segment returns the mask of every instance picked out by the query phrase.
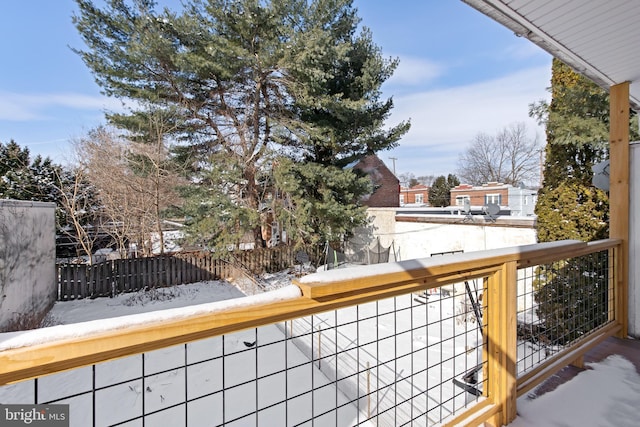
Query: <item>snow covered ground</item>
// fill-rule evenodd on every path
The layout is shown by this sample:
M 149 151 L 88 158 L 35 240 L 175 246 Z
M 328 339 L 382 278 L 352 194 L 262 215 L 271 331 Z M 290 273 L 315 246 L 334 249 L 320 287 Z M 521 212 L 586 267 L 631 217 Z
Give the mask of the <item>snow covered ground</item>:
M 284 340 L 283 327 L 269 326 L 164 349 L 53 375 L 0 388 L 0 402 L 4 404 L 46 402 L 70 404 L 71 425 L 80 427 L 112 425 L 130 420 L 126 425 L 142 425 L 140 415 L 146 414 L 144 426 L 171 426 L 235 425 L 297 425 L 311 418 L 309 398 L 316 400 L 314 414 L 321 414 L 327 407 L 340 409 L 315 420 L 315 426 L 353 425 L 358 416 L 358 408 L 349 402 L 339 390 L 327 385 L 329 381 L 292 342 Z M 200 307 L 231 299 L 235 304 L 246 298 L 234 287 L 227 283 L 214 281 L 121 295 L 114 298 L 90 299 L 57 303 L 51 313 L 49 323 L 59 325 L 31 332 L 0 334 L 0 347 L 10 348 L 28 341 L 43 342 L 42 331 L 55 338 L 70 328 L 93 330 L 95 322 L 110 323 L 126 321 L 130 324 L 161 312 L 180 310 L 188 313 Z M 261 344 L 248 347 L 247 342 L 257 341 Z M 272 293 L 288 292 L 289 286 Z M 184 403 L 189 400 L 187 411 Z
M 481 340 L 476 324 L 466 315 L 466 323 L 457 310 L 460 300 L 432 295 L 426 304 L 415 302 L 413 294 L 265 327 L 160 350 L 41 378 L 0 388 L 0 403 L 28 403 L 52 401 L 67 395 L 60 403 L 71 403 L 71 426 L 111 425 L 146 414 L 145 426 L 217 425 L 232 419 L 227 425 L 252 425 L 281 426 L 305 423 L 314 414 L 316 426 L 353 425 L 367 418 L 367 413 L 382 413 L 376 421 L 380 426 L 409 422 L 414 415 L 426 412 L 430 420 L 420 417 L 413 425 L 431 425 L 476 399 L 453 385 L 451 379 L 478 362 L 476 347 Z M 585 426 L 636 426 L 637 422 L 635 408 L 640 400 L 640 377 L 628 361 L 618 356 L 594 365 L 571 381 L 540 397 L 528 396 L 518 400 L 519 417 L 513 425 L 519 427 L 550 425 Z M 233 300 L 235 304 L 244 299 L 240 291 L 225 282 L 205 282 L 105 298 L 57 303 L 51 313 L 49 324 L 73 324 L 72 328 L 81 329 L 88 323 L 132 319 L 174 311 L 189 313 L 202 304 Z M 266 276 L 269 288 L 284 288 L 278 292 L 289 293 L 290 274 Z M 0 348 L 9 348 L 17 334 L 0 334 Z M 139 418 L 124 425 L 142 425 Z

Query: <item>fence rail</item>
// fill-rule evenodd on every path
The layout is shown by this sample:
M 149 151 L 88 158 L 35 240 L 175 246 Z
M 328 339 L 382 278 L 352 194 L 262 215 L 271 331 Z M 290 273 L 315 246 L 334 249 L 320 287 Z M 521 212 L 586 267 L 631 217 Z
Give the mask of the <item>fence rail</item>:
M 230 254 L 223 258 L 214 253 L 200 252 L 179 253 L 154 257 L 110 260 L 91 265 L 81 264 L 61 264 L 57 266 L 58 290 L 58 300 L 66 300 L 112 296 L 120 293 L 138 291 L 146 288 L 171 286 L 209 280 L 216 280 L 235 277 L 242 272 L 253 274 L 272 273 L 294 266 L 297 262 L 301 251 L 288 246 L 254 250 Z M 304 259 L 317 260 L 319 256 L 318 251 L 313 251 Z
M 265 425 L 270 420 L 279 425 L 479 425 L 485 422 L 495 426 L 508 424 L 516 417 L 516 399 L 563 366 L 579 358 L 592 345 L 623 330 L 624 299 L 620 287 L 620 241 L 611 239 L 592 243 L 566 241 L 428 258 L 341 271 L 333 270 L 301 278 L 282 293 L 245 298 L 229 305 L 184 317 L 166 318 L 122 327 L 99 325 L 79 337 L 75 325 L 63 325 L 65 333 L 48 340 L 35 331 L 32 344 L 8 345 L 0 353 L 0 384 L 17 383 L 0 388 L 0 396 L 28 396 L 35 403 L 70 403 L 85 425 L 130 425 L 139 421 L 147 425 L 200 425 L 205 422 L 226 425 Z M 567 305 L 556 293 L 570 288 L 567 300 L 591 320 L 579 322 L 567 335 L 539 305 L 552 292 L 553 304 Z M 424 300 L 424 291 L 439 288 L 453 284 L 454 292 Z M 74 395 L 67 388 L 68 374 L 84 380 Z M 588 292 L 597 305 L 581 307 L 584 292 Z M 530 316 L 534 312 L 546 317 L 543 330 Z M 473 373 L 469 389 L 458 385 Z M 454 289 L 462 281 L 466 285 L 461 293 Z M 519 328 L 522 321 L 533 328 L 523 331 Z M 50 374 L 76 368 L 68 373 Z M 113 360 L 130 356 L 126 361 Z

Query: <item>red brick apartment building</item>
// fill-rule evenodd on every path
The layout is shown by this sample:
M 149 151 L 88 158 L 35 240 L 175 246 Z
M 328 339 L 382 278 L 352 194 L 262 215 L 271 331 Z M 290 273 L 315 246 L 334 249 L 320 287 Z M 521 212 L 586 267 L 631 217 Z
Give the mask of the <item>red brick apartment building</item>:
M 463 206 L 465 199 L 470 201 L 470 206 L 484 206 L 490 203 L 497 204 L 501 206 L 509 206 L 509 191 L 510 185 L 494 182 L 490 182 L 481 186 L 474 186 L 467 184 L 462 184 L 451 189 L 450 205 L 455 206 Z
M 430 187 L 422 184 L 418 184 L 411 187 L 400 187 L 400 197 L 399 202 L 401 206 L 409 204 L 414 204 L 424 206 L 429 206 L 429 193 Z

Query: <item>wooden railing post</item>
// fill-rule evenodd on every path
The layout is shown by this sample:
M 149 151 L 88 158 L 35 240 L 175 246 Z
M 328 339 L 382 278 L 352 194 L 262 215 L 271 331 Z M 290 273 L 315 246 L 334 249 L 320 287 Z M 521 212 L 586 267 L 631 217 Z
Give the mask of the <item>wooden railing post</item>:
M 516 368 L 517 346 L 516 340 L 517 266 L 516 262 L 507 262 L 495 273 L 489 276 L 487 286 L 487 332 L 486 336 L 487 346 L 487 376 L 486 386 L 489 390 L 486 394 L 494 404 L 501 406 L 501 411 L 496 414 L 490 422 L 496 427 L 508 424 L 516 418 L 516 407 L 517 387 Z
M 629 187 L 630 165 L 630 151 L 629 140 L 630 136 L 629 121 L 630 108 L 629 97 L 629 82 L 625 82 L 610 87 L 610 144 L 609 148 L 610 160 L 610 182 L 609 197 L 610 221 L 609 234 L 611 238 L 621 239 L 622 243 L 615 262 L 620 268 L 616 273 L 616 294 L 621 298 L 622 304 L 616 306 L 617 311 L 616 316 L 621 325 L 619 336 L 624 339 L 627 335 L 628 317 L 627 301 L 628 297 L 629 229 L 629 214 L 630 198 Z
M 615 320 L 621 327 L 618 337 L 626 339 L 628 331 L 627 329 L 628 315 L 627 305 L 628 301 L 627 281 L 622 278 L 628 271 L 625 267 L 625 262 L 623 244 L 609 250 L 610 270 L 612 273 L 609 278 L 609 289 L 613 289 L 613 298 L 609 297 L 610 304 L 614 305 L 609 307 L 609 313 L 613 313 L 613 319 L 609 315 L 609 320 Z

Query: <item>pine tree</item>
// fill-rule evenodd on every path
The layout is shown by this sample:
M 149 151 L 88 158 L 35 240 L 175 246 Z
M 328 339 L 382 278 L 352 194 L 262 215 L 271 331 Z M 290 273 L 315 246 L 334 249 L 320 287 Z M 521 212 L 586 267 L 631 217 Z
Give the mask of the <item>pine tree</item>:
M 393 74 L 398 60 L 385 60 L 377 46 L 373 43 L 371 34 L 366 28 L 359 34 L 355 34 L 359 21 L 350 1 L 325 2 L 317 1 L 311 3 L 304 17 L 305 29 L 296 34 L 297 45 L 290 52 L 288 60 L 292 77 L 289 88 L 294 100 L 294 109 L 304 126 L 305 135 L 291 135 L 291 144 L 296 150 L 295 155 L 274 160 L 274 184 L 279 197 L 273 205 L 277 217 L 289 232 L 289 236 L 295 243 L 315 243 L 319 241 L 337 241 L 349 236 L 354 228 L 366 224 L 366 210 L 360 203 L 361 197 L 371 192 L 370 182 L 348 166 L 366 155 L 396 146 L 399 139 L 410 127 L 406 121 L 386 131 L 383 126 L 393 107 L 392 99 L 380 100 L 380 85 Z
M 0 198 L 8 198 L 12 199 L 51 202 L 57 202 L 56 185 L 56 174 L 60 167 L 54 164 L 50 158 L 43 158 L 39 155 L 32 159 L 28 148 L 20 146 L 12 140 L 6 145 L 0 142 Z
M 592 186 L 592 166 L 608 157 L 609 109 L 608 94 L 588 79 L 576 73 L 560 61 L 554 58 L 552 67 L 551 104 L 540 103 L 532 106 L 531 113 L 546 125 L 547 140 L 543 187 L 540 191 L 536 206 L 538 241 L 543 242 L 571 239 L 590 241 L 608 237 L 608 198 L 607 193 Z M 579 278 L 585 271 L 594 270 L 589 277 L 597 278 L 596 271 L 606 271 L 606 259 L 599 259 L 597 269 L 580 258 L 567 260 L 558 265 L 541 268 L 541 281 L 537 283 L 535 297 L 538 302 L 538 313 L 548 330 L 562 342 L 572 339 L 607 321 L 606 278 L 600 278 L 587 289 Z M 637 128 L 632 128 L 632 138 L 637 135 Z M 566 334 L 568 326 L 574 328 L 570 334 Z
M 359 203 L 359 197 L 371 191 L 371 184 L 369 179 L 361 177 L 350 169 L 342 169 L 335 166 L 316 163 L 301 163 L 286 159 L 281 159 L 276 169 L 275 181 L 281 195 L 273 201 L 274 211 L 278 213 L 278 218 L 287 232 L 290 240 L 297 244 L 316 244 L 322 242 L 339 242 L 350 236 L 356 227 L 366 222 L 366 208 Z
M 445 179 L 444 175 L 437 177 L 434 181 L 429 191 L 429 205 L 439 207 L 449 206 L 451 189 L 461 184 L 456 175 L 449 174 Z
M 80 234 L 85 233 L 88 224 L 93 222 L 99 203 L 91 186 L 77 176 L 74 170 L 57 165 L 48 157 L 44 158 L 39 155 L 32 159 L 28 148 L 19 146 L 13 139 L 7 145 L 0 143 L 0 198 L 48 202 L 55 202 L 56 236 L 67 236 L 72 246 L 77 247 L 78 251 L 65 252 L 74 255 L 85 255 L 89 253 L 82 247 L 87 247 L 86 242 L 81 242 Z M 58 245 L 57 251 L 60 255 L 65 249 Z
M 379 86 L 391 75 L 396 62 L 383 60 L 368 31 L 358 31 L 359 22 L 351 0 L 314 1 L 298 0 L 192 0 L 181 13 L 166 11 L 156 14 L 152 0 L 137 0 L 132 7 L 119 0 L 108 0 L 104 9 L 96 8 L 90 0 L 77 0 L 80 11 L 73 19 L 89 50 L 78 52 L 108 95 L 170 107 L 181 114 L 173 137 L 184 141 L 179 158 L 193 164 L 191 181 L 203 188 L 187 191 L 193 199 L 188 204 L 192 235 L 207 236 L 207 245 L 236 246 L 240 237 L 249 232 L 255 245 L 264 244 L 261 234 L 261 214 L 274 188 L 262 186 L 275 181 L 261 177 L 274 175 L 273 166 L 280 157 L 291 159 L 301 166 L 307 162 L 341 168 L 360 155 L 391 147 L 408 128 L 406 123 L 387 131 L 381 130 L 392 106 L 391 100 L 379 102 Z M 229 234 L 222 228 L 208 229 L 220 223 L 215 216 L 233 225 Z M 206 206 L 220 208 L 218 212 L 207 211 Z

